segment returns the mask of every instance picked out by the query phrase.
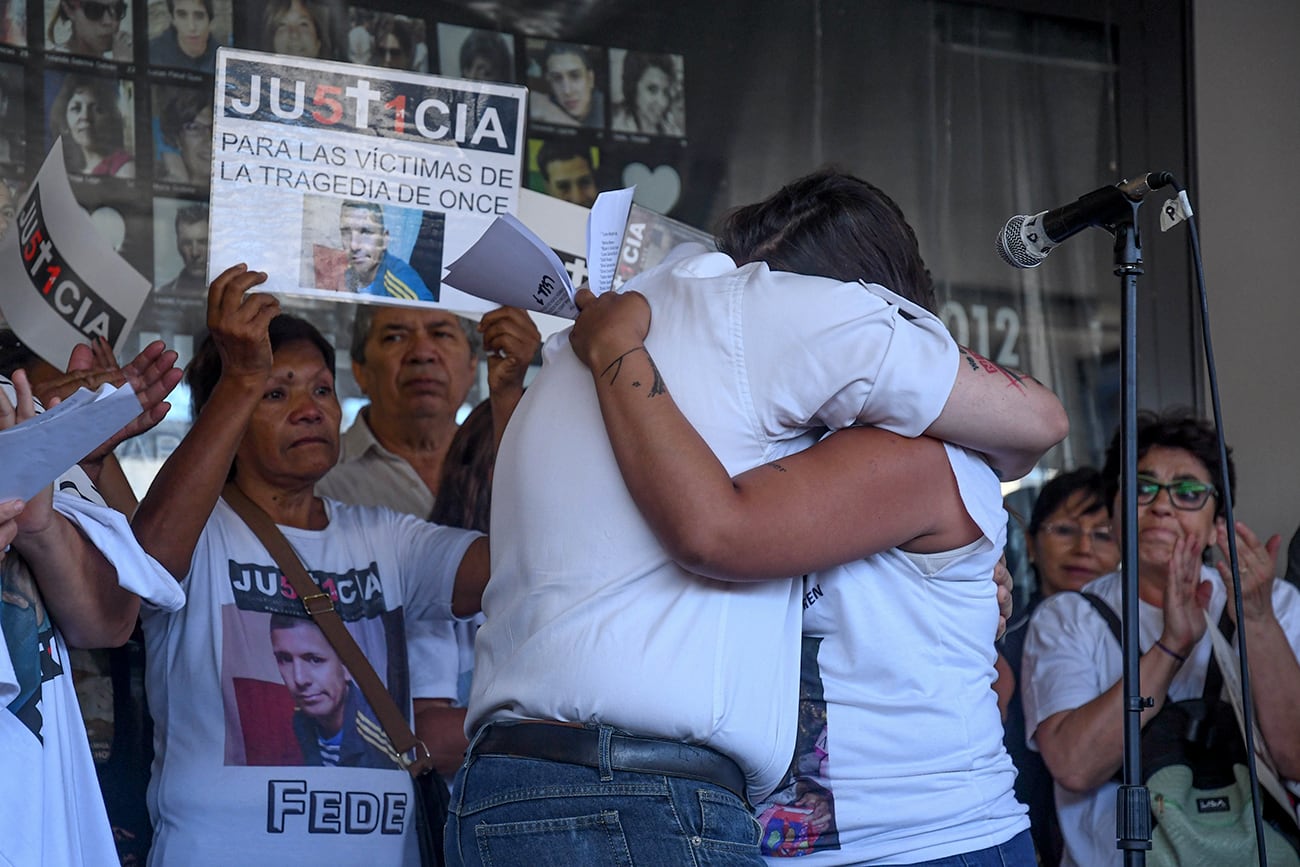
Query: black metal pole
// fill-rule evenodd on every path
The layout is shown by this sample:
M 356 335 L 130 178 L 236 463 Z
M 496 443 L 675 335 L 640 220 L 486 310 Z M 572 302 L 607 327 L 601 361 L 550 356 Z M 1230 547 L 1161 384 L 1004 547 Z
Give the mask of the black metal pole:
M 1124 717 L 1123 742 L 1123 782 L 1117 791 L 1116 846 L 1123 851 L 1125 867 L 1143 867 L 1146 853 L 1151 847 L 1151 819 L 1148 790 L 1142 783 L 1140 742 L 1142 709 L 1152 702 L 1141 695 L 1137 563 L 1136 441 L 1137 395 L 1137 277 L 1143 273 L 1140 238 L 1137 227 L 1138 202 L 1129 202 L 1131 214 L 1115 225 L 1115 273 L 1120 279 L 1122 298 L 1122 351 L 1121 362 L 1122 396 L 1121 418 L 1122 584 L 1122 625 Z

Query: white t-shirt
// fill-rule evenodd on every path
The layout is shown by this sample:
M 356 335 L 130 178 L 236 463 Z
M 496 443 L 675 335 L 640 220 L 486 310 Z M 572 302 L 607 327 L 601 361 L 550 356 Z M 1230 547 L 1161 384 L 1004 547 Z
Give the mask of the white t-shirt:
M 709 745 L 739 762 L 755 800 L 771 790 L 785 771 L 793 747 L 798 669 L 799 583 L 792 580 L 739 583 L 708 580 L 681 570 L 657 542 L 621 481 L 597 403 L 590 371 L 573 355 L 566 330 L 547 340 L 543 367 L 517 408 L 505 433 L 494 469 L 492 579 L 484 596 L 485 626 L 478 632 L 474 681 L 467 719 L 468 732 L 493 719 L 522 718 L 599 722 L 637 733 Z M 939 414 L 956 377 L 956 345 L 935 317 L 879 288 L 772 271 L 759 262 L 739 268 L 721 252 L 686 256 L 681 251 L 627 284 L 647 296 L 655 321 L 646 342 L 674 399 L 731 474 L 806 448 L 821 429 L 868 421 L 909 435 L 923 431 Z
M 350 504 L 383 507 L 427 520 L 434 506 L 434 496 L 417 472 L 405 459 L 383 447 L 375 437 L 362 411 L 342 437 L 340 461 L 316 484 L 316 494 Z M 422 676 L 423 689 L 412 696 L 418 699 L 457 699 L 460 695 L 460 683 L 464 669 L 461 638 L 470 625 L 438 620 L 423 624 L 427 639 L 442 646 Z M 472 668 L 472 641 L 469 645 L 469 667 Z
M 57 627 L 51 623 L 32 575 L 17 553 L 9 553 L 0 568 L 0 742 L 3 765 L 0 780 L 0 865 L 20 867 L 118 864 L 118 859 L 68 662 L 68 649 Z M 80 467 L 74 467 L 56 482 L 55 510 L 77 524 L 118 572 L 119 584 L 159 605 L 174 609 L 184 602 L 173 578 L 138 546 L 124 517 L 103 505 L 102 499 Z M 0 382 L 11 402 L 15 397 L 8 379 L 0 376 Z
M 218 502 L 198 542 L 189 573 L 181 584 L 188 601 L 184 610 L 174 615 L 145 611 L 146 683 L 155 722 L 155 758 L 149 789 L 149 810 L 156 829 L 150 864 L 411 864 L 418 862 L 410 778 L 398 767 L 303 767 L 305 751 L 294 733 L 295 705 L 272 650 L 270 631 L 272 614 L 302 615 L 302 605 L 256 537 L 223 500 Z M 427 664 L 427 643 L 418 638 L 419 625 L 449 618 L 454 572 L 477 533 L 441 527 L 386 509 L 350 506 L 326 499 L 330 527 L 321 531 L 280 527 L 314 579 L 334 597 L 336 608 L 399 706 L 408 710 Z
M 1022 687 L 1028 745 L 1036 750 L 1036 727 L 1051 715 L 1083 706 L 1112 687 L 1122 676 L 1122 648 L 1093 606 L 1077 593 L 1058 593 L 1043 601 L 1031 620 L 1024 649 Z M 1065 844 L 1064 864 L 1091 867 L 1122 864 L 1122 856 L 1115 846 L 1117 783 L 1108 781 L 1089 793 L 1075 793 L 1055 785 L 1056 805 Z M 1179 701 L 1202 696 L 1206 671 L 1213 649 L 1208 633 L 1195 645 L 1169 685 L 1167 701 Z M 1300 592 L 1286 581 L 1274 581 L 1273 608 L 1294 654 L 1300 659 Z M 1163 631 L 1163 611 L 1139 599 L 1139 645 L 1146 653 Z M 1122 609 L 1120 573 L 1111 573 L 1088 584 L 1082 589 L 1101 598 L 1118 614 Z M 1228 597 L 1216 569 L 1204 566 L 1201 579 L 1213 585 L 1209 613 L 1216 624 Z
M 945 447 L 967 511 L 984 536 L 954 552 L 920 555 L 895 549 L 805 578 L 799 731 L 794 759 L 784 784 L 759 811 L 763 851 L 774 864 L 800 854 L 800 865 L 896 864 L 938 859 L 1002 844 L 1030 826 L 1025 809 L 1014 797 L 1015 768 L 1004 748 L 995 692 L 994 641 L 999 613 L 992 573 L 1004 546 L 1006 518 L 997 479 L 981 458 L 957 447 Z

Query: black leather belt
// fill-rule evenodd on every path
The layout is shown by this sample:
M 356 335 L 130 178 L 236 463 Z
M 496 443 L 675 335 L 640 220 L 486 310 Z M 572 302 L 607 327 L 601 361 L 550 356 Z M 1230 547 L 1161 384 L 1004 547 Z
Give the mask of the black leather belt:
M 729 790 L 747 804 L 744 773 L 732 759 L 710 748 L 673 741 L 642 737 L 617 732 L 610 735 L 610 767 L 615 770 L 672 776 L 708 782 Z M 527 722 L 489 724 L 471 748 L 471 756 L 500 756 L 546 760 L 599 768 L 600 729 L 551 723 L 526 721 Z

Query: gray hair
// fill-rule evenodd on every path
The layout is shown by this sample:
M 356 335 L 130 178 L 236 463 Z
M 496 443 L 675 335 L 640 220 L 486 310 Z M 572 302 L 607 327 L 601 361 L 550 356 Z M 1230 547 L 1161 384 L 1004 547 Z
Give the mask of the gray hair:
M 375 310 L 375 306 L 362 304 L 357 306 L 352 328 L 350 355 L 353 362 L 359 364 L 365 364 L 365 347 L 372 329 Z M 457 314 L 456 319 L 467 339 L 472 359 L 480 359 L 483 355 L 482 335 L 478 332 L 477 323 Z

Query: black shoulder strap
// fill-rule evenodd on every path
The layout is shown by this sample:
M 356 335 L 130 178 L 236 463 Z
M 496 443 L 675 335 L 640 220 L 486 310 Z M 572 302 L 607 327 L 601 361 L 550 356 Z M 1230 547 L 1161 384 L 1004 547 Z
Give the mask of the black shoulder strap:
M 1115 639 L 1122 645 L 1122 625 L 1118 614 L 1100 597 L 1092 593 L 1080 591 L 1079 595 L 1089 602 L 1106 623 Z
M 1119 615 L 1103 599 L 1092 593 L 1079 591 L 1079 595 L 1086 599 L 1107 624 L 1116 641 L 1122 645 L 1122 625 Z M 1202 698 L 1218 699 L 1221 694 L 1223 683 L 1223 677 L 1215 657 L 1212 653 L 1207 667 Z M 1218 623 L 1219 630 L 1231 643 L 1235 630 L 1235 624 L 1229 618 L 1226 603 Z

